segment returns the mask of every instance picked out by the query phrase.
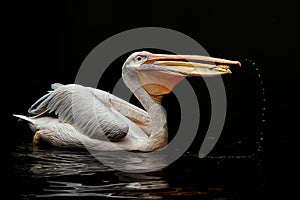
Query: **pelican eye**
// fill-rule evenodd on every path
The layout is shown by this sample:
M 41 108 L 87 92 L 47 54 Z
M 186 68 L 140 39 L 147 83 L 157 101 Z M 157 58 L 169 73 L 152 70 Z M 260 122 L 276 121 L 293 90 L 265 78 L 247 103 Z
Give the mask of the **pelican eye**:
M 136 60 L 140 62 L 141 61 L 144 59 L 140 56 L 138 56 L 137 55 Z

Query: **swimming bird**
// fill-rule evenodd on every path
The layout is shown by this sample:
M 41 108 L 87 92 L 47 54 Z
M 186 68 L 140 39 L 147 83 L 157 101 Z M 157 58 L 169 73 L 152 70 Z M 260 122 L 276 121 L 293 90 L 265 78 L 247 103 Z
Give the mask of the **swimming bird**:
M 161 104 L 163 96 L 170 93 L 175 86 L 186 77 L 195 76 L 215 76 L 231 73 L 229 65 L 237 65 L 241 66 L 241 62 L 205 56 L 191 55 L 179 55 L 157 54 L 144 51 L 131 54 L 124 63 L 122 69 L 122 77 L 125 84 L 141 103 L 144 108 L 144 110 L 107 92 L 97 89 L 76 84 L 70 84 L 66 85 L 58 84 L 52 84 L 52 90 L 40 98 L 29 108 L 28 112 L 30 116 L 18 115 L 13 115 L 22 119 L 28 121 L 30 127 L 35 133 L 33 139 L 33 145 L 37 145 L 42 141 L 49 143 L 57 147 L 85 148 L 103 151 L 126 150 L 153 151 L 167 146 L 168 136 L 166 117 Z

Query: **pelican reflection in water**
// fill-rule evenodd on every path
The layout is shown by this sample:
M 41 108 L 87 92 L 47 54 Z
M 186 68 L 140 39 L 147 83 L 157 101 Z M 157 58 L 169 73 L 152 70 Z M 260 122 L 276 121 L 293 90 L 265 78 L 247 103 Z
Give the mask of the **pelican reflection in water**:
M 162 148 L 167 144 L 168 136 L 166 118 L 161 103 L 163 96 L 171 92 L 175 85 L 182 81 L 185 77 L 194 76 L 214 76 L 222 74 L 230 74 L 229 65 L 242 65 L 237 61 L 232 61 L 223 59 L 193 55 L 178 55 L 154 54 L 145 51 L 141 52 L 136 52 L 129 56 L 123 65 L 122 72 L 123 81 L 141 103 L 145 110 L 139 108 L 107 92 L 100 90 L 75 84 L 64 85 L 58 84 L 51 85 L 53 90 L 36 101 L 29 109 L 30 117 L 19 115 L 13 115 L 29 122 L 30 127 L 35 133 L 32 144 L 36 145 L 41 141 L 46 142 L 58 147 L 69 147 L 74 148 L 83 147 L 96 150 L 110 151 L 123 149 L 124 150 L 152 151 Z

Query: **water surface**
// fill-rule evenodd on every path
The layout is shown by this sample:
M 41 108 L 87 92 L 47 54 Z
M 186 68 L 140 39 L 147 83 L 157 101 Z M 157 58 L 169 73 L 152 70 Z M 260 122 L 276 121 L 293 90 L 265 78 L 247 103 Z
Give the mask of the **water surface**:
M 183 156 L 174 163 L 167 167 L 156 171 L 142 173 L 124 172 L 105 166 L 86 150 L 71 150 L 52 148 L 33 150 L 30 143 L 19 145 L 13 155 L 14 159 L 14 174 L 16 181 L 15 189 L 20 199 L 34 199 L 38 198 L 63 199 L 91 199 L 95 198 L 100 199 L 245 199 L 258 197 L 260 192 L 263 179 L 255 156 L 233 156 L 207 157 L 203 159 L 198 158 L 197 155 L 189 154 Z M 158 165 L 161 163 L 150 162 L 145 162 L 145 154 L 141 154 L 140 157 L 138 153 L 133 166 L 132 161 L 128 161 L 128 158 L 124 158 L 124 163 L 128 162 L 128 166 L 145 167 L 148 165 Z M 106 155 L 106 159 L 114 162 L 115 160 Z

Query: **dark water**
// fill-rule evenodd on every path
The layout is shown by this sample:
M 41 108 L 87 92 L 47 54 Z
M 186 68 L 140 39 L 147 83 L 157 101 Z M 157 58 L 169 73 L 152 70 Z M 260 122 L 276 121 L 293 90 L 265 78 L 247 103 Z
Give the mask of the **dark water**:
M 178 160 L 167 167 L 160 170 L 143 173 L 133 173 L 119 171 L 106 166 L 101 163 L 96 159 L 87 150 L 70 150 L 53 148 L 49 149 L 32 150 L 31 143 L 19 145 L 13 155 L 14 159 L 14 174 L 17 181 L 15 186 L 17 197 L 21 199 L 49 198 L 52 199 L 112 199 L 248 199 L 260 197 L 262 186 L 264 182 L 259 163 L 255 156 L 237 156 L 207 157 L 203 159 L 199 159 L 196 155 L 184 155 Z M 152 165 L 161 164 L 153 162 L 151 163 L 144 162 L 145 154 L 133 164 L 128 166 L 146 167 L 150 164 Z M 131 164 L 125 157 L 123 162 Z M 112 158 L 107 157 L 106 159 L 115 162 Z M 138 152 L 136 157 L 139 158 Z

